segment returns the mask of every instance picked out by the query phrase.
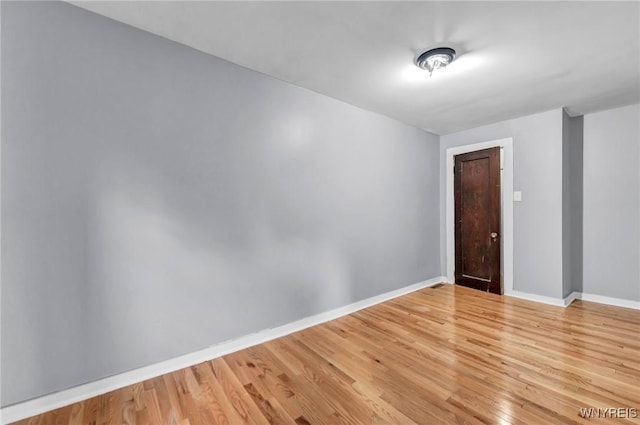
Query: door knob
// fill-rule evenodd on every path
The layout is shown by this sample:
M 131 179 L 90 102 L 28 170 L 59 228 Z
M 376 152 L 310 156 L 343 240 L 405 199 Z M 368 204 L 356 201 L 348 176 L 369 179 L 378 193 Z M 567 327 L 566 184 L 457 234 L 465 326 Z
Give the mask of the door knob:
M 497 238 L 498 234 L 495 232 L 491 232 L 490 235 L 491 238 L 495 240 Z

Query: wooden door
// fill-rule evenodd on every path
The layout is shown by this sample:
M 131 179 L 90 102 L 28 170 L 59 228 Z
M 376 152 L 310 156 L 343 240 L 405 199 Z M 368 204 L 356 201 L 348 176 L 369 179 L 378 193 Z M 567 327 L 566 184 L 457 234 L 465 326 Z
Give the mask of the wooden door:
M 500 164 L 500 148 L 496 147 L 455 156 L 454 182 L 455 194 L 455 283 L 484 291 L 498 294 L 502 293 L 500 270 L 501 244 L 500 231 L 501 227 Z

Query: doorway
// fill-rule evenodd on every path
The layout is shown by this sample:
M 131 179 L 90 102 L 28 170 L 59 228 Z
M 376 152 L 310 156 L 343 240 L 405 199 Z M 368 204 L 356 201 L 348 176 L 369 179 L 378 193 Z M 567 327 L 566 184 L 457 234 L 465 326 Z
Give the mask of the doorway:
M 501 255 L 501 198 L 500 165 L 500 146 L 477 151 L 459 154 L 454 157 L 455 236 L 455 284 L 497 294 L 502 294 L 501 269 L 500 265 Z
M 502 284 L 502 290 L 504 294 L 514 294 L 513 283 L 514 257 L 514 249 L 513 228 L 514 224 L 513 183 L 514 166 L 513 161 L 513 138 L 506 138 L 496 140 L 444 148 L 444 183 L 443 198 L 444 206 L 442 236 L 443 267 L 446 272 L 446 280 L 451 283 L 455 283 L 455 261 L 456 257 L 455 236 L 455 208 L 454 185 L 454 156 L 495 147 L 501 148 L 500 164 L 501 172 L 501 213 L 500 246 L 501 250 L 500 269 Z

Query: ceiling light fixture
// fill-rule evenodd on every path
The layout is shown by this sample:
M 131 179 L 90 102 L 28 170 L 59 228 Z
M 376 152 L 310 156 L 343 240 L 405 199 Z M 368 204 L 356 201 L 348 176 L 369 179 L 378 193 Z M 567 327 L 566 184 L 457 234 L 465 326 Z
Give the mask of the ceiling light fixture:
M 416 59 L 415 63 L 418 67 L 429 71 L 431 77 L 433 75 L 434 71 L 445 68 L 447 66 L 456 58 L 456 53 L 454 49 L 443 47 L 431 49 L 423 53 Z

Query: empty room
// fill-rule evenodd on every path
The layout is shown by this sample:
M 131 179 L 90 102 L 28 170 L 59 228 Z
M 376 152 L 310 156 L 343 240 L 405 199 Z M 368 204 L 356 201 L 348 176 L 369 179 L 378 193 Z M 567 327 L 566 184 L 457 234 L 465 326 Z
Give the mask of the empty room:
M 640 424 L 640 1 L 10 1 L 0 0 L 0 90 L 0 425 L 470 425 Z

